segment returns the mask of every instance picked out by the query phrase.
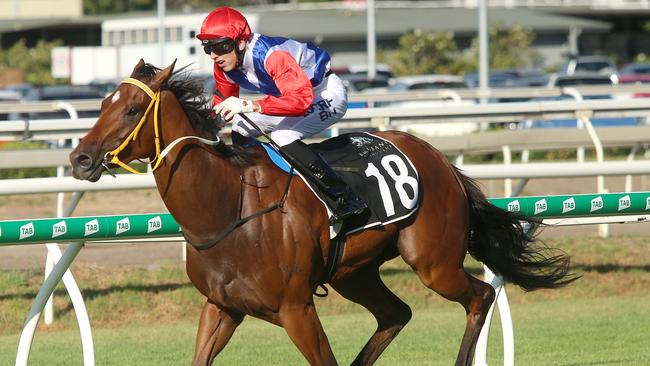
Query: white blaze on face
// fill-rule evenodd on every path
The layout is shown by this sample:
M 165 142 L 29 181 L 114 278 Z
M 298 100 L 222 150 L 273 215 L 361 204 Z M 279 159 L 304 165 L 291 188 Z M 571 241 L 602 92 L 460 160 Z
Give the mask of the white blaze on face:
M 120 97 L 120 91 L 116 91 L 111 99 L 112 103 L 114 103 L 118 101 Z

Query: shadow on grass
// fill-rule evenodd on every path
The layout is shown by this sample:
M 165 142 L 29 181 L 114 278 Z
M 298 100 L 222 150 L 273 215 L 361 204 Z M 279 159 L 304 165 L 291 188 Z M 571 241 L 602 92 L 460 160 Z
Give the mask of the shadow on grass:
M 609 273 L 620 272 L 630 272 L 634 271 L 645 272 L 650 272 L 650 264 L 642 265 L 631 265 L 609 264 L 577 264 L 571 265 L 571 269 L 578 271 L 585 272 Z M 380 269 L 381 276 L 396 276 L 406 274 L 415 274 L 410 268 L 384 268 L 386 269 Z M 483 268 L 473 267 L 465 267 L 465 271 L 470 274 L 477 276 L 483 275 Z
M 650 272 L 650 265 L 630 265 L 608 264 L 577 264 L 570 266 L 574 269 L 586 272 L 611 273 L 609 272 L 626 272 L 635 271 Z
M 118 292 L 126 292 L 147 293 L 158 294 L 156 293 L 168 292 L 183 288 L 193 288 L 193 284 L 174 283 L 170 284 L 159 284 L 145 285 L 131 284 L 119 286 L 113 286 L 102 289 L 81 289 L 83 298 L 87 301 L 113 293 Z M 29 292 L 14 294 L 6 294 L 0 295 L 0 301 L 20 299 L 34 299 L 38 292 L 33 292 Z M 54 293 L 55 296 L 63 296 L 67 295 L 67 290 L 63 289 L 57 289 Z
M 605 365 L 625 365 L 634 364 L 632 363 L 639 360 L 631 359 L 626 359 L 624 360 L 614 360 L 596 361 L 573 363 L 561 364 L 558 366 L 584 366 Z

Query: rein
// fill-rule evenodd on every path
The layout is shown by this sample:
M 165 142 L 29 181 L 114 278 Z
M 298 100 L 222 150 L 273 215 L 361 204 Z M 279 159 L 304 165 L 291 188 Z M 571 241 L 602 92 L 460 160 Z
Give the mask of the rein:
M 161 152 L 160 147 L 159 121 L 158 112 L 161 99 L 160 94 L 160 90 L 154 93 L 145 83 L 133 78 L 127 78 L 120 83 L 125 83 L 135 85 L 147 94 L 151 100 L 146 110 L 138 123 L 134 129 L 118 147 L 112 151 L 105 154 L 105 161 L 110 154 L 112 156 L 110 163 L 116 164 L 128 171 L 135 174 L 147 174 L 156 170 L 164 158 L 173 147 L 184 140 L 191 139 L 197 140 L 208 145 L 218 145 L 222 140 L 217 136 L 217 140 L 210 140 L 196 136 L 184 136 L 173 141 Z M 154 112 L 154 138 L 156 153 L 156 157 L 149 164 L 155 163 L 150 171 L 143 173 L 136 170 L 120 160 L 118 156 L 120 152 L 124 150 L 131 142 L 136 140 L 142 127 L 146 120 L 153 106 Z
M 274 204 L 252 214 L 243 218 L 241 217 L 241 213 L 243 205 L 243 201 L 244 191 L 243 187 L 245 182 L 243 176 L 240 176 L 240 190 L 238 210 L 238 216 L 236 220 L 232 222 L 211 242 L 201 244 L 193 243 L 185 236 L 186 242 L 193 246 L 196 250 L 205 250 L 211 248 L 222 240 L 238 227 L 253 219 L 280 208 L 283 208 L 287 198 L 293 174 L 288 174 L 288 177 L 283 194 L 279 201 Z
M 209 145 L 217 145 L 222 141 L 217 135 L 215 140 L 210 140 L 196 136 L 184 136 L 174 140 L 161 152 L 160 147 L 159 124 L 158 112 L 161 99 L 160 96 L 160 90 L 154 93 L 145 83 L 133 78 L 128 78 L 120 82 L 137 86 L 149 96 L 151 100 L 145 112 L 134 129 L 118 147 L 112 151 L 106 153 L 105 161 L 110 153 L 112 157 L 110 162 L 118 165 L 130 172 L 136 174 L 147 174 L 157 169 L 164 158 L 177 144 L 185 140 L 194 139 Z M 136 140 L 142 127 L 146 120 L 153 106 L 154 112 L 154 128 L 156 155 L 155 159 L 151 163 L 156 162 L 150 172 L 143 173 L 137 171 L 120 160 L 118 156 L 131 142 Z M 240 177 L 240 191 L 238 212 L 238 216 L 236 220 L 232 222 L 218 235 L 214 241 L 203 244 L 197 244 L 193 243 L 186 237 L 186 241 L 198 250 L 204 250 L 212 247 L 222 240 L 234 230 L 240 226 L 253 219 L 284 206 L 287 198 L 290 185 L 293 174 L 289 174 L 283 194 L 279 201 L 274 204 L 246 217 L 242 218 L 241 213 L 243 205 L 244 183 L 243 177 Z

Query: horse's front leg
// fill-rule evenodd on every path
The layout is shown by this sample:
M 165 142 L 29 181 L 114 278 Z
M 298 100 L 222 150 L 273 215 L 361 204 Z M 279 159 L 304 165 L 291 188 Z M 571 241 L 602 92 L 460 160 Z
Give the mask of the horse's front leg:
M 314 304 L 293 304 L 283 307 L 279 314 L 279 318 L 281 325 L 285 330 L 293 342 L 311 365 L 320 365 L 325 366 L 338 365 L 335 358 L 316 312 Z
M 192 366 L 209 366 L 217 355 L 226 345 L 230 339 L 238 325 L 243 321 L 243 314 L 231 314 L 221 309 L 208 300 L 205 304 L 201 315 L 196 340 L 196 347 Z

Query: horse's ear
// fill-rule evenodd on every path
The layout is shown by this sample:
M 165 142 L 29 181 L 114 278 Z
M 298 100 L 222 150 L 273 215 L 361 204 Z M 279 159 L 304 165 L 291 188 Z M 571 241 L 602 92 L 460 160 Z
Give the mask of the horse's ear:
M 170 66 L 169 66 L 155 75 L 154 79 L 152 81 L 152 85 L 151 85 L 153 90 L 158 90 L 169 78 L 172 74 L 177 60 L 175 59 Z
M 143 59 L 141 58 L 137 64 L 134 68 L 132 72 L 130 77 L 133 78 L 138 70 L 145 65 L 145 63 Z

